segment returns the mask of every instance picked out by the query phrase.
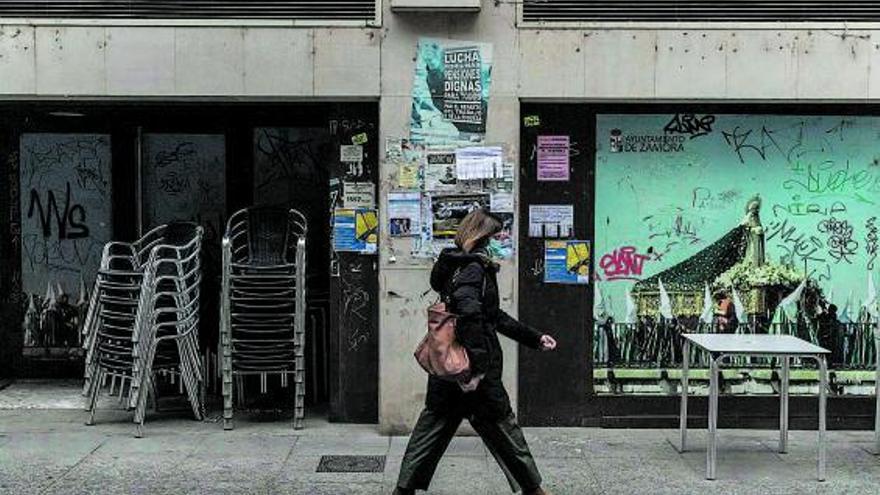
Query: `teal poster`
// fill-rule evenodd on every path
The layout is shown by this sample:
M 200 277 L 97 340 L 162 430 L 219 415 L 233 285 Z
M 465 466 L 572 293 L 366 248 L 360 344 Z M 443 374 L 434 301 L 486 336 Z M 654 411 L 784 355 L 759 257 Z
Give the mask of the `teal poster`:
M 482 142 L 485 136 L 492 65 L 492 44 L 447 40 L 421 39 L 418 44 L 413 89 L 411 119 L 411 141 L 428 145 L 462 145 Z
M 877 270 L 878 222 L 880 207 L 880 121 L 876 117 L 675 114 L 599 115 L 597 123 L 595 240 L 596 270 L 606 311 L 620 318 L 631 301 L 626 294 L 656 294 L 659 279 L 670 292 L 676 316 L 699 316 L 702 310 L 705 286 L 713 292 L 733 285 L 753 318 L 772 319 L 774 305 L 804 279 L 817 286 L 822 298 L 815 305 L 836 304 L 839 317 L 855 319 L 864 302 L 870 298 L 869 275 Z M 651 316 L 659 308 L 640 303 L 638 316 Z M 780 287 L 779 294 L 761 293 L 766 287 Z

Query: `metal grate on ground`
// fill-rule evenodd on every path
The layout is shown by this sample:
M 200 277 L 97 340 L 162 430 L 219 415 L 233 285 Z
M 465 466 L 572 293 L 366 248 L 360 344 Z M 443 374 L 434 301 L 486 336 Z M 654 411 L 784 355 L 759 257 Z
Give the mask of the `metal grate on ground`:
M 326 455 L 321 457 L 316 472 L 339 473 L 378 473 L 384 471 L 386 456 L 382 455 Z

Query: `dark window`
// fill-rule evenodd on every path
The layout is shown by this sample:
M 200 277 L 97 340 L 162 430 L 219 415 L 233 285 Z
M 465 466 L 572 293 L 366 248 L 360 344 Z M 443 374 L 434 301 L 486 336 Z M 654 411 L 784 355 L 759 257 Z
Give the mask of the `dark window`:
M 145 19 L 275 19 L 363 21 L 367 23 L 376 19 L 376 0 L 270 0 L 266 1 L 252 0 L 35 0 L 29 1 L 1 0 L 0 5 L 0 17 L 102 18 Z
M 527 22 L 557 23 L 566 22 L 629 21 L 665 22 L 676 21 L 749 21 L 762 22 L 785 21 L 793 22 L 804 21 L 877 21 L 880 17 L 880 3 L 875 1 L 857 0 L 851 1 L 839 0 L 619 0 L 523 0 L 523 20 Z

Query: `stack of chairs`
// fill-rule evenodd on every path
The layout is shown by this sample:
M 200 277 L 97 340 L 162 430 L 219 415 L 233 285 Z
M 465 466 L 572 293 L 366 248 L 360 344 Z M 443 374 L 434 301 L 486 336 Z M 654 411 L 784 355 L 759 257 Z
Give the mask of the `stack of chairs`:
M 273 207 L 253 207 L 236 212 L 228 221 L 223 243 L 220 355 L 224 406 L 224 429 L 233 429 L 233 399 L 243 404 L 245 380 L 259 380 L 260 392 L 266 394 L 268 376 L 279 376 L 282 389 L 288 387 L 291 376 L 294 382 L 294 429 L 303 427 L 305 386 L 305 360 L 306 282 L 306 218 L 299 211 Z
M 108 377 L 111 381 L 111 395 L 119 379 L 119 401 L 135 411 L 136 436 L 142 436 L 147 398 L 152 395 L 154 404 L 158 406 L 156 382 L 159 376 L 166 377 L 186 393 L 196 418 L 203 419 L 205 402 L 204 373 L 198 352 L 199 286 L 201 279 L 201 245 L 204 229 L 192 223 L 173 223 L 156 228 L 134 243 L 109 243 L 105 248 L 84 328 L 87 353 L 84 391 L 88 396 L 89 424 L 93 424 L 98 396 Z
M 103 381 L 110 380 L 111 396 L 118 385 L 120 398 L 126 396 L 125 389 L 130 386 L 133 363 L 131 342 L 143 278 L 143 269 L 153 247 L 161 243 L 167 226 L 162 225 L 150 231 L 141 238 L 131 243 L 119 242 L 109 242 L 104 246 L 101 263 L 90 299 L 82 331 L 83 346 L 86 352 L 83 395 L 91 398 L 98 362 L 98 336 L 101 336 L 100 354 L 103 365 L 102 382 L 98 386 L 104 386 Z

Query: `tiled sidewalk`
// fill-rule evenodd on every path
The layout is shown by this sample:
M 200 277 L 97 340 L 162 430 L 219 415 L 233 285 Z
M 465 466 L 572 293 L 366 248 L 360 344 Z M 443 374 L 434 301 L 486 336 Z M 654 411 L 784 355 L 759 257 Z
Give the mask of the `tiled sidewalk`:
M 39 494 L 168 494 L 187 493 L 370 494 L 391 493 L 407 438 L 380 436 L 375 425 L 338 425 L 315 419 L 308 420 L 305 430 L 294 432 L 287 421 L 238 420 L 234 431 L 224 432 L 219 422 L 194 422 L 183 412 L 148 417 L 145 439 L 134 439 L 130 415 L 110 409 L 99 411 L 97 426 L 84 427 L 85 412 L 80 409 L 28 409 L 42 396 L 62 405 L 79 400 L 50 386 L 28 392 L 18 383 L 0 392 L 0 493 Z M 872 454 L 872 432 L 829 432 L 828 482 L 815 482 L 815 432 L 792 431 L 789 455 L 775 453 L 777 434 L 773 431 L 722 430 L 720 438 L 718 481 L 704 481 L 705 452 L 701 450 L 704 435 L 693 430 L 689 438 L 694 451 L 681 455 L 672 447 L 678 436 L 675 430 L 610 430 L 579 428 L 526 428 L 526 435 L 549 490 L 556 494 L 781 494 L 818 493 L 875 494 L 880 492 L 880 459 Z M 439 468 L 430 494 L 510 494 L 503 475 L 477 437 L 459 437 L 454 440 Z M 326 455 L 362 455 L 387 456 L 384 471 L 373 473 L 316 473 L 321 456 Z

